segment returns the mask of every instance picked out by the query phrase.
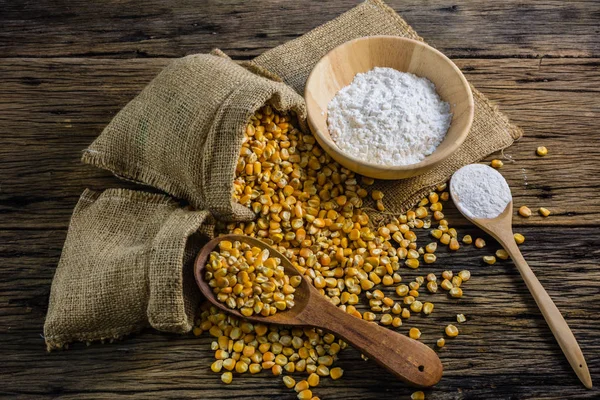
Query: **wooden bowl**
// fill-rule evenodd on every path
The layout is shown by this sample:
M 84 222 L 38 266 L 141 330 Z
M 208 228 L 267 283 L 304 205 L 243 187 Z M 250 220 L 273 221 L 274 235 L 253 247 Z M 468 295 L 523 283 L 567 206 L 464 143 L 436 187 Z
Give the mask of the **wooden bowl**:
M 305 93 L 309 126 L 321 146 L 338 162 L 345 167 L 362 175 L 380 179 L 402 179 L 425 173 L 441 163 L 455 152 L 467 137 L 474 116 L 474 105 L 472 93 L 468 82 L 455 64 L 439 51 L 419 41 L 393 36 L 374 36 L 356 39 L 345 43 L 333 49 L 318 62 L 310 74 L 306 84 Z M 450 104 L 453 117 L 445 138 L 435 151 L 420 162 L 415 164 L 399 166 L 384 166 L 362 161 L 342 152 L 330 137 L 327 122 L 327 106 L 339 90 L 352 82 L 356 74 L 367 72 L 375 67 L 389 67 L 404 72 L 409 72 L 421 77 L 427 78 L 435 84 L 438 93 L 442 99 Z

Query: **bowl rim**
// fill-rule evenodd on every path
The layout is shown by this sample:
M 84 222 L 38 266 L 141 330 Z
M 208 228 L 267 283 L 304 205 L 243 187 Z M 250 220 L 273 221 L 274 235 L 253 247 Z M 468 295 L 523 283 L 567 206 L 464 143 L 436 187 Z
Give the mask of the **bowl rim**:
M 438 153 L 437 149 L 418 163 L 397 166 L 391 165 L 385 165 L 372 163 L 358 159 L 342 151 L 331 137 L 328 138 L 316 127 L 313 114 L 307 106 L 307 119 L 310 129 L 317 138 L 323 140 L 328 143 L 331 150 L 357 164 L 381 171 L 396 171 L 400 172 L 421 169 L 430 165 L 438 163 L 446 159 L 458 150 L 466 139 L 471 129 L 474 117 L 474 101 L 471 86 L 460 70 L 453 61 L 440 51 L 422 41 L 393 35 L 374 35 L 372 36 L 365 36 L 347 41 L 337 46 L 326 53 L 315 65 L 311 71 L 306 81 L 304 92 L 304 98 L 306 103 L 308 97 L 307 94 L 310 82 L 313 77 L 318 66 L 332 53 L 342 47 L 358 41 L 366 41 L 380 39 L 391 39 L 400 42 L 409 42 L 433 52 L 442 57 L 447 63 L 458 75 L 460 80 L 467 89 L 469 111 L 467 124 L 461 135 L 449 146 Z

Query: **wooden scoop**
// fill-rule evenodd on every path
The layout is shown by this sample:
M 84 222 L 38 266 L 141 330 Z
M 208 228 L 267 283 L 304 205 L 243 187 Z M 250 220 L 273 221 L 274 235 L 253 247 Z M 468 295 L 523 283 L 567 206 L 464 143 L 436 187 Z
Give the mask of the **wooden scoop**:
M 409 384 L 420 387 L 427 387 L 435 384 L 441 379 L 443 367 L 436 353 L 429 347 L 404 335 L 370 322 L 359 319 L 341 310 L 334 305 L 303 277 L 303 281 L 296 289 L 294 296 L 295 305 L 291 309 L 278 312 L 272 316 L 266 317 L 259 315 L 244 317 L 237 310 L 231 309 L 216 299 L 212 289 L 205 280 L 205 266 L 210 254 L 221 240 L 245 242 L 262 249 L 267 248 L 273 256 L 279 257 L 287 275 L 301 275 L 287 258 L 271 247 L 257 239 L 242 235 L 225 235 L 212 240 L 203 247 L 195 262 L 195 278 L 200 289 L 208 300 L 223 311 L 241 318 L 260 323 L 315 327 L 328 331 L 341 338 L 388 370 L 398 378 Z
M 496 239 L 503 248 L 507 251 L 521 275 L 567 359 L 577 375 L 586 388 L 592 389 L 592 380 L 585 359 L 577 342 L 567 323 L 554 303 L 524 259 L 514 239 L 512 228 L 512 213 L 513 207 L 512 200 L 501 214 L 494 219 L 471 218 L 464 212 L 458 199 L 451 193 L 454 202 L 461 213 L 470 221 Z

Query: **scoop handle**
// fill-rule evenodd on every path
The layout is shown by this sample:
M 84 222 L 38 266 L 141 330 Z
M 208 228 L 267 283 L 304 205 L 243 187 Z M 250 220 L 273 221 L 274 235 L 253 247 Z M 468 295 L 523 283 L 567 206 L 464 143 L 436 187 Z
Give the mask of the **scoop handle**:
M 436 384 L 442 377 L 443 366 L 435 351 L 424 344 L 392 330 L 381 326 L 374 322 L 368 322 L 353 316 L 335 306 L 323 297 L 309 310 L 302 317 L 307 324 L 326 330 L 341 338 L 359 351 L 375 361 L 398 378 L 407 383 L 419 387 L 428 387 Z
M 508 235 L 496 238 L 509 254 L 521 275 L 558 343 L 574 371 L 586 388 L 592 389 L 592 380 L 585 359 L 576 339 L 564 318 L 556 306 L 525 260 L 514 240 L 512 232 Z

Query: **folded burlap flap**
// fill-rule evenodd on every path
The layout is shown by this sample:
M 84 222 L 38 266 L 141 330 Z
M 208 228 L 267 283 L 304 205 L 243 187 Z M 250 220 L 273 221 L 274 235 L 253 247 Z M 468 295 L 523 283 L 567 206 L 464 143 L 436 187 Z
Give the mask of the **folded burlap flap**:
M 301 121 L 300 129 L 305 129 L 305 105 L 302 97 L 266 71 L 258 74 L 236 63 L 218 50 L 210 54 L 193 55 L 176 60 L 169 65 L 134 99 L 124 107 L 83 154 L 82 161 L 109 170 L 118 176 L 156 187 L 177 198 L 184 199 L 197 209 L 207 209 L 222 220 L 242 221 L 253 219 L 254 215 L 250 210 L 232 201 L 234 173 L 247 123 L 254 112 L 266 103 L 281 111 L 293 111 Z
M 88 190 L 83 193 L 74 211 L 60 261 L 53 280 L 44 333 L 48 349 L 59 348 L 72 341 L 91 341 L 118 338 L 149 326 L 168 332 L 183 333 L 191 331 L 200 295 L 193 276 L 193 261 L 203 243 L 213 236 L 214 222 L 209 212 L 181 208 L 177 202 L 166 196 L 122 189 L 110 189 L 101 193 Z
M 255 58 L 251 63 L 276 75 L 300 94 L 304 95 L 304 87 L 307 79 L 315 64 L 332 49 L 347 41 L 361 37 L 379 35 L 393 35 L 423 41 L 421 37 L 391 8 L 380 0 L 368 0 L 325 24 L 296 39 L 270 50 Z M 457 152 L 445 162 L 428 173 L 408 179 L 395 181 L 377 181 L 375 188 L 384 192 L 385 196 L 383 200 L 388 214 L 398 214 L 405 211 L 416 203 L 436 185 L 445 181 L 460 167 L 480 160 L 493 152 L 506 148 L 522 135 L 521 129 L 510 123 L 507 117 L 491 104 L 483 94 L 472 86 L 475 108 L 474 120 L 469 136 Z

